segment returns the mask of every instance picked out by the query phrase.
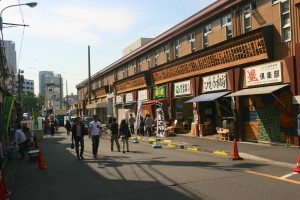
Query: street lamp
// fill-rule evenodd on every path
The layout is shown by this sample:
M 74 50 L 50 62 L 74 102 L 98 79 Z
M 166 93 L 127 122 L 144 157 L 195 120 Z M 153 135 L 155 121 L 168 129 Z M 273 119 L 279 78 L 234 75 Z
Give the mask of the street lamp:
M 38 3 L 36 2 L 31 2 L 29 3 L 17 4 L 8 6 L 2 9 L 2 11 L 0 13 L 0 30 L 2 33 L 3 25 L 2 12 L 6 9 L 12 7 L 18 6 L 22 6 L 24 5 L 28 6 L 32 8 L 36 6 L 37 6 Z

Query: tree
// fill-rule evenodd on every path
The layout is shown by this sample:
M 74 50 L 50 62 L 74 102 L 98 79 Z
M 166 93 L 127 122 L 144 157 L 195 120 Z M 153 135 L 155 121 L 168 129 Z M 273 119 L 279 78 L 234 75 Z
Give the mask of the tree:
M 32 108 L 33 108 L 37 111 L 43 110 L 42 109 L 43 104 L 44 106 L 44 98 L 40 95 L 37 97 L 34 93 L 30 92 L 27 92 L 23 94 L 22 93 L 21 97 L 23 105 L 23 111 L 26 112 L 31 113 L 32 116 Z

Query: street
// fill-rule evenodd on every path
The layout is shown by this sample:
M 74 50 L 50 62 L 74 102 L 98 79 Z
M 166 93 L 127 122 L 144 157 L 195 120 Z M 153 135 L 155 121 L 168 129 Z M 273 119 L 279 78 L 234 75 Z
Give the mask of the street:
M 38 169 L 38 160 L 29 162 L 28 159 L 11 161 L 6 164 L 5 170 L 16 170 L 13 182 L 8 181 L 8 187 L 12 192 L 11 199 L 15 200 L 32 199 L 30 200 L 65 199 L 79 200 L 94 199 L 211 199 L 299 199 L 300 192 L 299 188 L 300 180 L 300 174 L 292 174 L 290 168 L 272 165 L 251 160 L 231 161 L 227 157 L 208 153 L 168 148 L 154 149 L 149 143 L 141 142 L 137 144 L 130 142 L 130 152 L 122 153 L 116 151 L 110 152 L 110 140 L 101 138 L 98 159 L 92 158 L 91 140 L 85 137 L 85 145 L 84 160 L 77 160 L 75 150 L 70 148 L 70 136 L 66 135 L 64 128 L 60 128 L 61 132 L 52 138 L 48 137 L 39 143 L 47 169 Z

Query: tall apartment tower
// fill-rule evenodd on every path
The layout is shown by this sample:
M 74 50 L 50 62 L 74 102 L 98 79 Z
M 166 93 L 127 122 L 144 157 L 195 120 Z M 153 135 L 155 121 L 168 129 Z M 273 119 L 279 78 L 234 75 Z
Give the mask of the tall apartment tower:
M 15 42 L 11 41 L 4 41 L 5 52 L 7 57 L 7 61 L 9 70 L 15 74 L 17 74 L 17 61 L 16 57 Z

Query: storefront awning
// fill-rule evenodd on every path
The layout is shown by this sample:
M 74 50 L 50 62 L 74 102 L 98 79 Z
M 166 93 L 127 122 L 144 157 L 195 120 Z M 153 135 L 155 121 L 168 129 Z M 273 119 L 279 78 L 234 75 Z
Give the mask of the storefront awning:
M 227 91 L 226 92 L 210 93 L 206 94 L 202 94 L 187 101 L 184 103 L 199 102 L 213 101 L 231 92 Z
M 254 88 L 244 89 L 228 95 L 225 97 L 242 96 L 254 95 L 263 94 L 269 94 L 273 92 L 289 85 L 290 84 L 284 84 L 280 85 L 269 86 Z
M 86 108 L 87 109 L 102 108 L 106 108 L 107 106 L 107 101 L 104 101 L 104 102 L 89 104 L 87 105 Z

